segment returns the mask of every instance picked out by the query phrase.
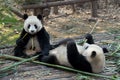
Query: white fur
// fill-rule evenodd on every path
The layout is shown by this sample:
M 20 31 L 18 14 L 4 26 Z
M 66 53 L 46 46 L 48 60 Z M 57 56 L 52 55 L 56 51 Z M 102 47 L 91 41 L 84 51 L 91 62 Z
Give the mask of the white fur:
M 92 67 L 92 71 L 96 73 L 98 73 L 102 71 L 104 69 L 105 65 L 105 58 L 104 53 L 101 47 L 98 46 L 94 44 L 93 44 L 89 45 L 89 46 L 83 53 L 83 54 L 89 62 L 90 63 Z M 96 53 L 96 55 L 93 59 L 91 56 L 92 51 L 95 51 Z
M 33 55 L 37 52 L 40 52 L 41 50 L 39 43 L 36 36 L 32 38 L 31 38 L 27 44 L 26 47 L 25 51 L 24 51 L 28 56 Z M 30 50 L 31 46 L 36 48 L 34 49 L 36 50 L 31 49 Z
M 86 43 L 82 46 L 76 44 L 78 50 L 80 54 L 81 54 L 86 57 L 86 58 L 91 65 L 92 66 L 92 70 L 94 73 L 98 73 L 102 71 L 104 69 L 105 65 L 105 58 L 102 48 L 94 44 L 90 44 Z M 55 55 L 58 61 L 61 65 L 63 65 L 71 67 L 73 66 L 69 63 L 67 56 L 67 50 L 66 45 L 62 45 L 50 51 L 50 55 Z M 93 59 L 91 56 L 91 52 L 94 51 L 96 52 L 96 55 Z
M 60 46 L 50 51 L 50 55 L 55 55 L 60 65 L 62 65 L 72 67 L 68 60 L 67 55 L 67 50 L 66 45 L 60 45 Z
M 84 52 L 85 48 L 82 46 L 76 44 L 79 54 L 82 54 Z
M 88 43 L 86 43 L 82 46 L 76 44 L 77 48 L 80 54 L 84 55 L 88 61 L 91 65 L 92 66 L 92 70 L 93 72 L 98 73 L 101 72 L 104 68 L 105 67 L 105 56 L 103 51 L 102 48 L 95 44 L 88 44 Z M 96 56 L 94 58 L 91 58 L 91 53 L 92 53 L 92 51 L 95 51 L 96 52 Z M 88 47 L 88 48 L 87 47 Z M 87 49 L 86 48 L 87 48 Z
M 34 34 L 41 30 L 41 29 L 43 26 L 41 22 L 37 17 L 38 16 L 29 16 L 25 21 L 24 23 L 24 27 L 25 31 L 31 34 Z M 35 25 L 35 24 L 39 27 L 36 29 L 34 25 Z M 30 25 L 30 28 L 28 30 L 28 25 Z M 33 30 L 35 32 L 30 32 Z

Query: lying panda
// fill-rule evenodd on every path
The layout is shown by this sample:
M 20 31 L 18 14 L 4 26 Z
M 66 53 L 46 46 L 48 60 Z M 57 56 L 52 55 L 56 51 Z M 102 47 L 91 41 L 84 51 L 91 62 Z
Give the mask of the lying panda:
M 16 46 L 14 50 L 14 55 L 20 57 L 27 57 L 32 56 L 38 54 L 44 55 L 48 55 L 50 47 L 49 36 L 49 35 L 43 26 L 42 21 L 41 23 L 42 17 L 41 15 L 35 16 L 29 16 L 26 14 L 24 14 L 23 19 L 25 20 L 24 23 L 24 27 L 20 36 L 17 40 L 16 42 Z
M 89 72 L 99 73 L 100 72 L 104 69 L 105 65 L 105 57 L 104 53 L 108 52 L 106 48 L 102 48 L 95 44 L 94 43 L 92 36 L 89 34 L 86 35 L 87 42 L 82 46 L 81 46 L 77 44 L 72 40 L 69 39 L 68 41 L 68 39 L 63 41 L 62 42 L 60 46 L 52 50 L 51 49 L 48 56 L 44 56 L 42 59 L 43 63 L 44 62 L 55 64 L 58 64 L 70 67 L 72 67 L 76 69 L 84 71 Z

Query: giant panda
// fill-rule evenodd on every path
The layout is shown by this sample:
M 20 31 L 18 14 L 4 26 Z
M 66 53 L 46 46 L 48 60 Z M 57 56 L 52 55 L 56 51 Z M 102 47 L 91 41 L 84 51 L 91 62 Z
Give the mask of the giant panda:
M 104 69 L 105 65 L 105 57 L 104 53 L 108 52 L 107 51 L 107 49 L 106 48 L 102 48 L 99 46 L 95 44 L 94 43 L 93 39 L 91 34 L 87 34 L 85 38 L 87 39 L 86 44 L 85 42 L 83 46 L 78 45 L 74 40 L 70 39 L 69 39 L 62 41 L 61 46 L 60 44 L 57 48 L 50 50 L 50 51 L 48 56 L 44 56 L 42 59 L 43 62 L 45 62 L 53 64 L 57 64 L 65 66 L 71 67 L 75 69 L 81 70 L 82 71 L 97 73 L 101 72 Z
M 42 17 L 41 15 L 33 16 L 34 15 L 30 16 L 29 16 L 26 14 L 23 15 L 24 22 L 24 26 L 19 38 L 16 40 L 16 46 L 14 50 L 14 55 L 18 57 L 28 57 L 39 54 L 44 55 L 48 55 L 50 48 L 50 42 L 49 42 L 50 40 L 48 32 L 47 32 L 43 26 L 42 21 L 41 23 Z

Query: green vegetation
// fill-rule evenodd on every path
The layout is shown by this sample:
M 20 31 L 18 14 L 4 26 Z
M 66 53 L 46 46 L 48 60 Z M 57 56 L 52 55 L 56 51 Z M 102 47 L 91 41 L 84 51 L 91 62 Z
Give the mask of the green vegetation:
M 0 15 L 1 13 L 0 18 L 1 18 L 0 21 L 0 42 L 1 48 L 3 46 L 14 45 L 15 43 L 15 41 L 18 37 L 23 25 L 21 24 L 22 20 L 21 22 L 18 20 L 17 20 L 16 16 L 11 13 L 9 15 L 9 12 L 5 10 L 6 11 L 2 10 L 1 11 Z
M 108 33 L 111 33 L 107 35 L 116 35 L 113 37 L 115 38 L 109 41 L 111 42 L 107 41 L 106 40 L 105 44 L 100 43 L 103 45 L 107 45 L 108 49 L 109 49 L 109 53 L 105 54 L 106 56 L 107 69 L 104 71 L 106 72 L 105 75 L 107 75 L 107 70 L 109 70 L 108 77 L 109 78 L 114 78 L 112 80 L 120 80 L 120 79 L 116 79 L 120 77 L 120 75 L 115 73 L 120 73 L 120 29 L 118 23 L 116 26 L 114 21 L 113 23 L 115 24 L 108 23 L 110 24 L 104 22 L 100 22 L 94 30 L 95 32 L 104 30 Z M 15 15 L 10 11 L 9 7 L 4 4 L 3 2 L 7 2 L 8 0 L 3 0 L 1 1 L 0 2 L 0 35 L 0 48 L 6 46 L 10 46 L 15 45 L 16 39 L 18 38 L 23 27 L 23 21 L 21 20 Z M 60 33 L 64 33 L 64 36 L 62 34 L 62 39 L 65 35 L 65 34 L 70 35 L 70 33 L 75 34 L 79 34 L 85 32 L 87 32 L 86 33 L 91 30 L 94 23 L 87 22 L 82 20 L 84 18 L 83 16 L 81 20 L 80 18 L 76 19 L 76 16 L 75 18 L 71 18 L 68 20 L 70 20 L 68 24 L 65 22 L 66 23 L 61 22 L 62 20 L 60 19 L 60 23 L 58 19 L 58 21 L 52 21 L 50 22 L 54 25 L 49 24 L 48 30 L 52 32 L 55 31 L 54 29 L 58 29 L 56 31 L 58 32 L 61 31 Z M 13 73 L 17 71 L 16 67 L 24 62 L 29 62 L 29 59 L 22 59 L 24 60 L 20 60 L 20 62 L 15 62 L 13 66 L 13 62 L 12 64 L 5 68 L 10 68 L 4 73 L 6 74 L 0 74 L 0 77 L 9 75 L 9 73 L 7 72 Z M 86 75 L 78 74 L 76 76 L 76 80 L 95 80 L 96 77 Z M 2 59 L 1 57 L 0 59 L 0 65 L 2 65 L 7 64 Z M 48 65 L 49 64 L 39 63 L 41 62 L 31 61 L 36 64 Z M 24 1 L 22 0 L 14 0 L 12 1 L 18 1 L 17 3 Z M 79 44 L 82 44 L 83 41 L 79 40 L 81 41 L 78 41 Z M 52 23 L 54 23 L 58 25 L 58 27 L 55 27 L 57 26 Z M 69 68 L 62 67 L 60 68 L 65 68 L 64 70 Z M 109 74 L 110 73 L 114 76 L 109 76 Z M 10 57 L 8 54 L 7 58 Z M 104 79 L 106 80 L 110 80 L 111 79 Z M 65 21 L 64 18 L 63 19 L 62 17 L 63 21 Z M 63 24 L 64 25 L 60 26 L 59 25 Z M 54 65 L 50 67 L 55 67 Z M 54 36 L 57 36 L 58 35 L 55 33 L 56 35 Z M 49 28 L 53 28 L 51 29 L 49 30 Z M 74 70 L 77 72 L 80 72 L 78 71 Z M 101 34 L 99 37 L 102 36 Z M 107 30 L 105 29 L 106 27 L 107 29 Z M 51 33 L 50 33 L 51 35 L 53 34 Z M 29 0 L 31 1 L 32 1 L 33 0 Z M 55 66 L 58 67 L 60 66 Z M 14 72 L 9 72 L 12 71 Z M 11 2 L 12 0 L 10 0 Z M 31 3 L 33 2 L 29 2 Z M 88 31 L 86 31 L 87 29 Z M 4 67 L 3 69 L 5 69 Z M 71 70 L 73 70 L 72 68 Z M 95 76 L 97 76 L 96 74 Z M 104 75 L 103 77 L 105 77 Z M 78 15 L 77 16 L 78 18 Z

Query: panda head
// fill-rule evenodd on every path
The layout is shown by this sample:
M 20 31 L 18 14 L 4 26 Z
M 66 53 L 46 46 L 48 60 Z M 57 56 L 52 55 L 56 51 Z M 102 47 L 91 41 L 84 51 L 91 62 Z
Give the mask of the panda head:
M 43 26 L 41 20 L 42 20 L 42 16 L 41 15 L 35 16 L 31 15 L 33 16 L 29 16 L 26 14 L 24 14 L 23 19 L 25 20 L 24 23 L 24 30 L 28 33 L 32 35 L 36 34 L 38 32 L 42 29 Z
M 83 53 L 84 56 L 89 56 L 91 58 L 97 58 L 97 56 L 100 57 L 98 56 L 104 55 L 104 51 L 103 50 L 100 46 L 93 44 L 89 45 L 89 43 L 86 47 L 86 44 L 84 48 L 85 48 L 85 49 Z
M 91 65 L 92 67 L 92 71 L 96 73 L 100 72 L 103 68 L 104 70 L 105 64 L 105 57 L 104 53 L 106 53 L 105 47 L 104 49 L 97 45 L 93 44 L 85 44 L 85 49 L 83 53 L 82 53 L 86 58 Z

